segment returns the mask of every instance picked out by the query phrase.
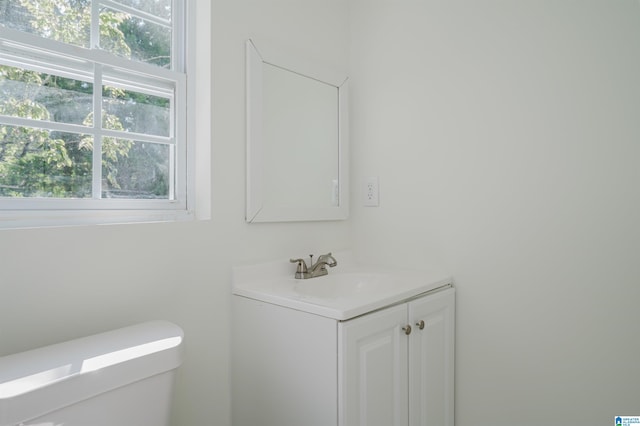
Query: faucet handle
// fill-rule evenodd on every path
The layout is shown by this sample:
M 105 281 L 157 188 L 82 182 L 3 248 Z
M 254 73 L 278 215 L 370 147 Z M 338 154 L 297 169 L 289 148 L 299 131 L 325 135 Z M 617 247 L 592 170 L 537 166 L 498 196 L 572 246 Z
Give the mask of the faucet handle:
M 307 272 L 307 266 L 305 260 L 301 258 L 297 258 L 299 259 L 290 259 L 290 263 L 297 263 L 297 272 L 303 273 L 301 272 Z
M 307 277 L 308 273 L 308 269 L 306 263 L 303 259 L 300 258 L 296 259 L 290 259 L 290 263 L 297 263 L 297 268 L 295 274 L 295 278 L 298 279 L 303 279 Z

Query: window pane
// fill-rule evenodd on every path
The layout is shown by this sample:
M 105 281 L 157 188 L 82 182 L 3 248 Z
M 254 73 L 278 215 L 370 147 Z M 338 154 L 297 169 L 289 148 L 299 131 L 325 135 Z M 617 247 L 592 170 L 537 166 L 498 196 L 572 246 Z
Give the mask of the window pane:
M 13 67 L 0 65 L 0 114 L 9 116 L 82 125 L 87 125 L 92 109 L 92 100 L 93 84 L 50 74 L 40 73 Z
M 153 15 L 167 20 L 171 19 L 171 0 L 118 0 L 118 3 L 140 10 Z
M 41 129 L 3 125 L 0 124 L 0 197 L 7 197 L 87 198 L 92 196 L 92 165 L 91 136 L 51 131 Z
M 101 37 L 100 44 L 101 48 L 117 55 L 167 68 L 171 67 L 171 28 L 150 22 L 131 15 L 104 8 L 101 12 L 101 21 L 110 23 L 101 25 Z
M 32 16 L 28 10 L 21 5 L 21 1 L 17 0 L 0 0 L 0 23 L 8 28 L 10 28 L 26 32 L 32 32 L 32 28 L 30 23 Z
M 103 127 L 110 130 L 119 130 L 159 136 L 170 136 L 170 99 L 111 87 L 104 87 L 103 92 Z
M 156 199 L 170 199 L 170 169 L 171 147 L 167 145 L 110 138 L 105 138 L 103 142 L 103 179 L 102 183 L 103 193 L 102 198 Z
M 90 37 L 90 26 L 91 6 L 89 0 L 46 0 L 42 1 L 24 0 L 0 0 L 0 24 L 10 28 L 37 35 L 46 38 L 88 48 Z

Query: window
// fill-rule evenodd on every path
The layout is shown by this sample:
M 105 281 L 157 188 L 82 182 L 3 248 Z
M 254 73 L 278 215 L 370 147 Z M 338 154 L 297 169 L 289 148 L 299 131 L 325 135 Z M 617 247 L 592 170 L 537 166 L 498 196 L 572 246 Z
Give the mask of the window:
M 194 147 L 188 145 L 187 100 L 187 6 L 196 2 L 173 0 L 0 0 L 0 221 L 28 217 L 48 216 L 103 217 L 109 212 L 128 217 L 137 215 L 152 220 L 190 211 L 187 172 Z

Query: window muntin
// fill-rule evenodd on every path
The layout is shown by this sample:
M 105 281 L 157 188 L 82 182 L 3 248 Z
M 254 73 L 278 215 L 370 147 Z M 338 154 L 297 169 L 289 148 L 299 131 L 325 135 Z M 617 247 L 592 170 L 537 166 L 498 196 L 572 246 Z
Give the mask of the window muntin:
M 172 16 L 172 4 L 171 0 L 117 0 L 121 5 L 128 6 L 142 12 L 145 12 L 155 17 L 167 20 L 170 20 Z
M 30 84 L 17 78 L 2 78 L 2 69 L 8 67 L 15 74 L 28 73 L 46 78 L 53 76 L 64 88 L 53 85 L 35 87 L 34 92 L 58 95 L 58 103 L 63 107 L 55 110 L 53 102 L 43 103 L 44 94 L 34 101 L 37 107 L 44 108 L 40 118 L 15 113 L 11 115 L 2 113 L 2 104 L 16 101 L 0 95 L 0 185 L 13 183 L 20 171 L 14 165 L 20 162 L 18 157 L 2 157 L 3 144 L 9 147 L 8 141 L 1 138 L 3 129 L 16 135 L 17 129 L 39 135 L 39 145 L 32 150 L 44 163 L 47 155 L 52 159 L 49 166 L 37 171 L 43 182 L 57 182 L 60 188 L 52 184 L 19 188 L 21 193 L 0 191 L 0 209 L 14 208 L 23 204 L 29 208 L 35 205 L 26 198 L 49 198 L 42 208 L 105 209 L 123 208 L 186 209 L 186 182 L 185 113 L 179 109 L 186 106 L 186 79 L 184 73 L 170 70 L 172 64 L 185 63 L 170 55 L 173 50 L 184 55 L 184 48 L 176 49 L 171 44 L 171 34 L 177 32 L 176 23 L 172 23 L 172 2 L 168 0 L 91 1 L 87 0 L 46 0 L 60 3 L 83 5 L 84 10 L 99 11 L 99 19 L 89 18 L 89 34 L 99 34 L 104 49 L 74 49 L 14 31 L 0 19 L 0 82 L 15 91 Z M 137 26 L 137 34 L 147 34 L 131 51 L 144 49 L 144 43 L 159 43 L 163 49 L 143 57 L 122 58 L 122 51 L 113 48 L 115 55 L 105 55 L 106 34 L 125 28 L 125 24 Z M 49 154 L 53 147 L 65 147 L 68 157 L 79 160 L 61 168 L 65 156 L 53 157 Z M 26 7 L 27 0 L 11 0 L 0 3 L 0 7 L 13 8 L 14 15 Z M 12 164 L 12 173 L 3 174 L 3 163 Z M 65 103 L 74 105 L 75 110 L 64 110 Z M 83 200 L 68 207 L 64 201 Z M 45 38 L 56 40 L 51 34 L 44 34 Z M 93 123 L 96 116 L 100 116 L 99 125 Z M 164 38 L 159 42 L 157 36 L 161 33 Z M 76 35 L 85 33 L 76 29 Z M 103 22 L 110 22 L 106 29 Z

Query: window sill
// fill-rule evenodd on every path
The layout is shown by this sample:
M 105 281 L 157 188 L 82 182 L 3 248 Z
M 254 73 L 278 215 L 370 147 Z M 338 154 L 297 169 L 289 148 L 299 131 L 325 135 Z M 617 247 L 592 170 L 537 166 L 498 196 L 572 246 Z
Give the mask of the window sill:
M 59 210 L 61 211 L 10 211 L 0 212 L 0 230 L 26 229 L 97 225 L 143 223 L 168 222 L 179 222 L 196 220 L 194 212 L 182 210 L 157 210 L 153 211 L 127 210 L 116 210 L 106 211 L 102 210 L 70 211 Z

